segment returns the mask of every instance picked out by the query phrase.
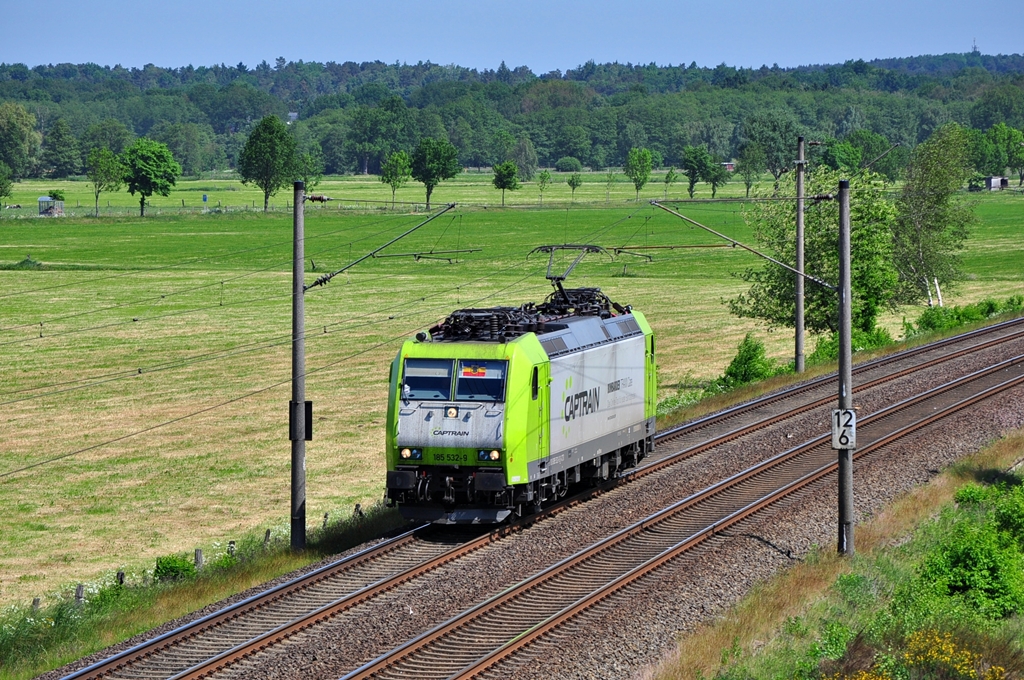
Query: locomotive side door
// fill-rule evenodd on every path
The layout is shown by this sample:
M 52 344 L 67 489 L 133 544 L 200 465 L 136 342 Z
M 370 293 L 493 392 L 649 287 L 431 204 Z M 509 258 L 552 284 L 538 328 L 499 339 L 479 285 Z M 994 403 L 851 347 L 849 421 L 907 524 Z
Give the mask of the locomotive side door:
M 538 459 L 542 459 L 549 455 L 549 417 L 548 406 L 550 377 L 548 363 L 534 365 L 531 375 L 531 388 L 532 410 L 536 415 L 537 420 L 536 437 L 537 446 L 536 450 Z

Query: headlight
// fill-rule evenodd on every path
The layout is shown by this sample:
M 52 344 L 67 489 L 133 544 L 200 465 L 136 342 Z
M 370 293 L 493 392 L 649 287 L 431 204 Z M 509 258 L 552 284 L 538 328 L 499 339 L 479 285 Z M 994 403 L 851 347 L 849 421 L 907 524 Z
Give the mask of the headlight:
M 489 451 L 485 450 L 478 450 L 478 461 L 496 461 L 500 460 L 500 450 L 493 450 Z
M 418 460 L 422 459 L 423 455 L 422 454 L 422 450 L 418 449 L 412 449 L 411 452 L 411 457 L 414 459 Z
M 489 456 L 490 460 L 494 461 L 498 461 L 500 458 L 500 451 L 498 450 L 491 450 Z
M 405 459 L 409 459 L 412 455 L 412 450 L 408 448 L 403 448 L 400 452 L 400 454 L 401 458 Z

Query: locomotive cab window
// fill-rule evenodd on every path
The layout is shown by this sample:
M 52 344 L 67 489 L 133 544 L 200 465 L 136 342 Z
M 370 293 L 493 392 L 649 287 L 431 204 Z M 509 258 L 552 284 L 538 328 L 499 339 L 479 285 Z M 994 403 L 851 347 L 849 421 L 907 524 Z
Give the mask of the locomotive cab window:
M 409 358 L 405 362 L 403 398 L 423 400 L 439 400 L 446 401 L 451 400 L 453 362 L 451 360 L 413 359 Z
M 466 360 L 459 360 L 456 384 L 456 400 L 477 401 L 504 401 L 505 379 L 508 361 Z

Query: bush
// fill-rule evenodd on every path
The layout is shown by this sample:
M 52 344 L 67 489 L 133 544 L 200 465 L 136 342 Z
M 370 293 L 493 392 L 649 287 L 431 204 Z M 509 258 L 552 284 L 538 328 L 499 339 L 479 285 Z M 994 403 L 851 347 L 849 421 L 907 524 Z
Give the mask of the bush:
M 1020 313 L 1024 308 L 1024 296 L 1014 295 L 1002 303 L 990 298 L 969 305 L 948 307 L 931 307 L 924 310 L 919 317 L 916 323 L 904 323 L 905 334 L 908 338 L 925 332 L 949 330 L 972 323 L 978 323 L 1002 313 Z
M 986 618 L 1001 618 L 1024 610 L 1024 556 L 1016 543 L 1007 540 L 993 524 L 962 520 L 954 524 L 946 538 L 926 558 L 920 569 L 921 578 L 934 584 L 939 593 L 959 597 Z
M 174 581 L 188 579 L 195 577 L 197 572 L 193 563 L 188 559 L 179 555 L 157 557 L 154 575 L 155 580 L 160 581 Z
M 1019 485 L 1011 488 L 1004 488 L 995 502 L 995 518 L 997 526 L 1001 531 L 1005 532 L 1024 549 L 1024 486 Z
M 743 385 L 763 380 L 780 373 L 780 369 L 775 362 L 766 356 L 766 349 L 763 343 L 754 337 L 752 333 L 748 333 L 740 344 L 736 355 L 727 368 L 722 376 L 712 383 L 711 390 L 718 392 L 734 389 Z
M 63 191 L 59 190 L 52 190 L 48 192 L 48 196 L 55 201 L 65 201 L 65 195 Z
M 953 499 L 962 507 L 978 507 L 988 499 L 990 495 L 986 487 L 976 484 L 968 484 L 958 489 Z
M 851 346 L 853 352 L 863 351 L 880 348 L 894 343 L 892 336 L 885 329 L 877 327 L 871 331 L 853 330 L 851 336 Z M 838 360 L 839 351 L 839 340 L 838 333 L 818 338 L 814 351 L 807 358 L 807 364 L 814 365 Z
M 581 161 L 574 157 L 562 157 L 555 162 L 555 169 L 560 172 L 581 172 L 583 167 Z

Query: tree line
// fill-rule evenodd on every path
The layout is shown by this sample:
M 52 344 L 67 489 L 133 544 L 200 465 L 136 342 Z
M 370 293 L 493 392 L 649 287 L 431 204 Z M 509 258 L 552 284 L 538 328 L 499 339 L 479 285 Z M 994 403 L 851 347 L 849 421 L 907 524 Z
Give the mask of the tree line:
M 294 62 L 278 59 L 275 65 L 128 69 L 91 64 L 46 66 L 0 65 L 0 158 L 12 177 L 61 177 L 81 174 L 91 149 L 104 145 L 119 154 L 134 138 L 144 136 L 167 145 L 187 175 L 238 168 L 242 149 L 255 125 L 269 115 L 295 120 L 287 126 L 300 152 L 322 163 L 325 173 L 381 173 L 384 161 L 399 149 L 411 154 L 422 138 L 445 139 L 455 147 L 462 167 L 492 167 L 513 159 L 522 179 L 530 180 L 538 167 L 606 169 L 625 166 L 631 148 L 649 149 L 654 167 L 686 168 L 708 162 L 691 148 L 701 148 L 717 163 L 736 160 L 743 167 L 777 175 L 792 164 L 792 140 L 798 135 L 824 143 L 820 150 L 835 168 L 870 162 L 876 149 L 899 143 L 901 148 L 884 159 L 882 172 L 893 177 L 903 170 L 911 150 L 948 121 L 972 129 L 972 161 L 977 172 L 999 174 L 1009 169 L 1024 179 L 1024 161 L 1011 140 L 1024 128 L 1024 58 L 1016 55 L 994 57 L 971 53 L 790 69 L 602 64 L 588 63 L 570 71 L 535 75 L 526 66 L 479 71 L 455 66 Z M 786 139 L 786 151 L 779 154 L 764 136 Z M 688 178 L 702 174 L 691 168 Z

